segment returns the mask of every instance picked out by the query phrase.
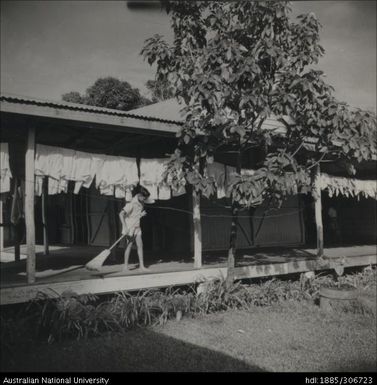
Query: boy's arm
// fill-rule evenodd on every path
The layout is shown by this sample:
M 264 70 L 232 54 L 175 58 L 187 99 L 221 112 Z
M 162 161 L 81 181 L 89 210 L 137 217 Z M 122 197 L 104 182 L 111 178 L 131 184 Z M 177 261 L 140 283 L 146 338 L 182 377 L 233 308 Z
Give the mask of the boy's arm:
M 130 215 L 132 211 L 132 205 L 128 204 L 120 211 L 119 216 L 122 226 L 122 234 L 127 232 L 128 231 L 125 218 Z
M 121 222 L 122 226 L 122 234 L 127 232 L 127 228 L 125 218 L 126 214 L 124 210 L 121 210 L 119 214 L 119 218 Z

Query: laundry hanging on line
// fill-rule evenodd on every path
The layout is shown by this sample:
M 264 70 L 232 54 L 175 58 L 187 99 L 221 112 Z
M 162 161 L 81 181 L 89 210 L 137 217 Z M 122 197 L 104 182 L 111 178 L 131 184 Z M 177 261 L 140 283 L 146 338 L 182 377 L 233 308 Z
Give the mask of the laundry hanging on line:
M 12 224 L 16 226 L 19 222 L 24 216 L 23 202 L 24 200 L 22 188 L 18 184 L 17 178 L 15 178 L 14 182 L 13 191 L 10 220 Z
M 216 190 L 217 196 L 217 198 L 220 199 L 226 197 L 226 166 L 223 164 L 215 162 L 211 163 L 213 164 L 208 164 L 206 170 L 208 176 L 213 178 L 217 191 Z
M 166 164 L 169 158 L 160 158 L 146 159 L 142 158 L 140 161 L 140 184 L 148 189 L 151 194 L 151 199 L 165 200 L 170 199 L 172 194 L 170 187 L 163 179 L 163 175 L 166 168 Z M 178 196 L 187 192 L 184 186 L 182 188 L 173 192 L 173 196 Z
M 131 200 L 131 192 L 134 186 L 136 186 L 139 180 L 136 159 L 124 157 L 106 155 L 104 156 L 96 155 L 97 168 L 96 175 L 96 186 L 100 191 L 101 194 L 106 195 L 114 195 L 118 198 L 124 198 L 127 200 Z
M 78 194 L 82 186 L 83 187 L 89 188 L 96 177 L 96 187 L 100 190 L 101 194 L 113 195 L 116 190 L 118 198 L 126 198 L 128 188 L 129 193 L 138 182 L 138 172 L 136 159 L 124 157 L 95 154 L 52 146 L 37 144 L 36 149 L 35 166 L 36 184 L 36 194 L 41 196 L 42 190 L 42 185 L 44 177 L 48 177 L 48 194 L 52 195 L 68 191 L 68 182 L 71 181 L 75 182 L 74 193 Z
M 10 181 L 12 177 L 12 174 L 10 169 L 9 158 L 9 147 L 8 143 L 2 142 L 0 144 L 0 193 L 6 193 L 10 191 Z
M 330 197 L 337 196 L 341 194 L 347 197 L 358 197 L 363 196 L 367 198 L 377 199 L 377 186 L 376 181 L 370 180 L 363 180 L 351 178 L 339 177 L 331 176 L 325 173 L 321 173 L 319 182 L 321 190 L 327 189 Z

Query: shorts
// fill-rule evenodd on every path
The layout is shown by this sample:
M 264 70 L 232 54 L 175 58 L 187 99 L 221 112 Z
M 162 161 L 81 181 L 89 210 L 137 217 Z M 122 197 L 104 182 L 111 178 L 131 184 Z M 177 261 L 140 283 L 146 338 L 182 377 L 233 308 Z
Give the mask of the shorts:
M 127 241 L 127 242 L 131 242 L 135 241 L 136 236 L 140 234 L 141 236 L 141 229 L 140 227 L 136 227 L 132 230 L 129 230 L 125 237 Z

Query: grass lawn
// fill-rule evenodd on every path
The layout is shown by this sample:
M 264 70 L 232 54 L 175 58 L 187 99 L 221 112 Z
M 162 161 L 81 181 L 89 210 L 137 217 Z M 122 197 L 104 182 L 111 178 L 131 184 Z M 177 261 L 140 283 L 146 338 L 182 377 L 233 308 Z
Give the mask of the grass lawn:
M 101 337 L 78 341 L 67 341 L 48 345 L 43 343 L 16 347 L 11 361 L 11 356 L 2 359 L 2 370 L 29 371 L 106 371 L 110 372 L 123 371 L 284 371 L 292 372 L 307 371 L 376 371 L 376 319 L 374 315 L 366 315 L 347 313 L 325 313 L 317 306 L 305 301 L 300 302 L 287 302 L 270 307 L 256 307 L 249 311 L 231 311 L 192 318 L 184 318 L 180 321 L 170 321 L 162 326 L 128 331 L 123 334 L 109 334 Z M 376 299 L 376 294 L 373 290 L 368 297 Z

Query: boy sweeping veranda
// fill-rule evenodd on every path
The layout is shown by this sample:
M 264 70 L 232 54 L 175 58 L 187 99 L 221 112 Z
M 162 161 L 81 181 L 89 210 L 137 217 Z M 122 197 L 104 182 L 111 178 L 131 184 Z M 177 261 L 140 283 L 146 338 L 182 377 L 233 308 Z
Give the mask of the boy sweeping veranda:
M 134 189 L 132 200 L 126 204 L 119 214 L 119 217 L 122 224 L 122 235 L 126 236 L 127 244 L 124 255 L 124 264 L 123 271 L 128 271 L 128 262 L 134 240 L 136 243 L 139 262 L 139 268 L 144 271 L 147 270 L 144 265 L 143 252 L 142 231 L 141 233 L 140 219 L 147 214 L 144 209 L 144 203 L 154 203 L 150 198 L 149 190 L 139 185 Z
M 139 269 L 142 271 L 148 271 L 144 264 L 142 234 L 140 222 L 141 218 L 146 215 L 144 208 L 144 203 L 154 203 L 154 199 L 150 199 L 150 194 L 148 190 L 139 184 L 132 192 L 133 197 L 130 202 L 126 202 L 124 208 L 120 211 L 119 216 L 122 226 L 122 235 L 110 248 L 105 250 L 92 260 L 86 264 L 86 268 L 90 270 L 99 270 L 108 256 L 110 255 L 111 249 L 119 243 L 121 239 L 126 238 L 126 247 L 124 255 L 124 262 L 123 271 L 128 271 L 128 263 L 133 243 L 136 242 L 137 250 L 139 261 Z

